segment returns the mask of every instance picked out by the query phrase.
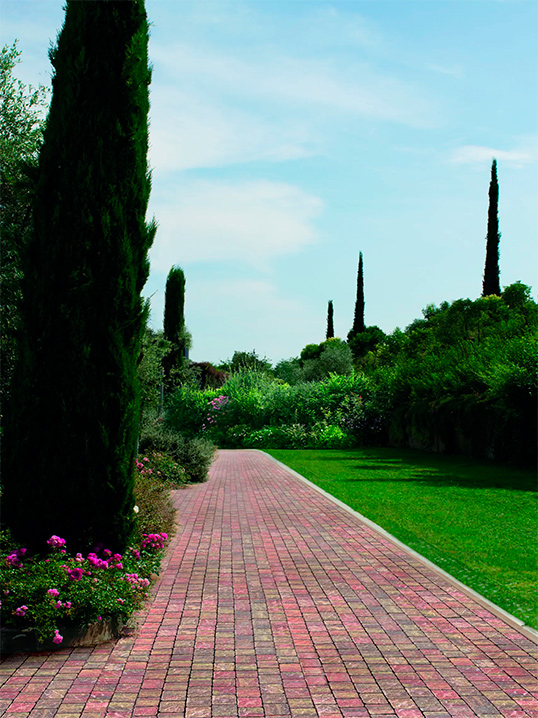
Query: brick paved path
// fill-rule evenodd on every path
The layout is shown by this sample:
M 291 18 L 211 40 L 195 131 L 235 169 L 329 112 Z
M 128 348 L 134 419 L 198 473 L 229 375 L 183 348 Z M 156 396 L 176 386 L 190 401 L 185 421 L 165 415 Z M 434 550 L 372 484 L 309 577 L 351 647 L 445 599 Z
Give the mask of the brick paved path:
M 262 454 L 248 451 L 221 451 L 207 483 L 176 492 L 181 528 L 172 542 L 151 605 L 140 618 L 140 629 L 134 636 L 91 649 L 63 649 L 54 653 L 10 657 L 1 665 L 0 714 L 8 716 L 122 718 L 144 716 L 199 718 L 234 718 L 252 716 L 307 718 L 411 718 L 538 717 L 537 645 L 463 594 L 460 590 Z

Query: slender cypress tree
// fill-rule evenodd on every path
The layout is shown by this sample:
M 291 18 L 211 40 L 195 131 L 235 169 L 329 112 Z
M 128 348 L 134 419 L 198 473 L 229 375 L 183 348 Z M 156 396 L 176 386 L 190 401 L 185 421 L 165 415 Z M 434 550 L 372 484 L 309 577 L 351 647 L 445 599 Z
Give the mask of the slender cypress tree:
M 361 251 L 359 254 L 359 259 L 357 277 L 357 288 L 356 297 L 353 326 L 351 330 L 348 334 L 348 341 L 356 335 L 363 332 L 365 328 L 364 319 L 364 309 L 365 305 L 364 298 L 363 262 L 363 256 Z
M 25 545 L 42 550 L 52 533 L 67 539 L 70 550 L 83 550 L 100 543 L 118 551 L 126 545 L 133 528 L 133 473 L 139 423 L 139 397 L 137 369 L 148 306 L 140 296 L 149 272 L 147 255 L 156 227 L 145 220 L 150 188 L 147 160 L 150 69 L 147 56 L 148 26 L 143 0 L 102 0 L 94 3 L 67 0 L 65 22 L 50 57 L 54 68 L 53 94 L 40 157 L 33 216 L 34 228 L 24 259 L 22 331 L 4 442 L 3 518 Z
M 327 321 L 327 326 L 326 339 L 333 338 L 334 336 L 333 310 L 333 301 L 329 300 L 328 304 Z
M 170 271 L 167 278 L 165 292 L 164 325 L 164 337 L 173 344 L 180 344 L 185 326 L 184 314 L 185 292 L 185 285 L 186 283 L 184 273 L 180 267 L 174 266 Z
M 499 243 L 500 239 L 498 215 L 498 207 L 499 189 L 497 175 L 497 162 L 493 158 L 491 170 L 491 178 L 489 188 L 489 201 L 486 246 L 486 255 L 484 272 L 482 296 L 495 295 L 500 296 L 501 292 L 500 285 L 499 258 Z
M 163 326 L 164 337 L 172 344 L 171 349 L 163 358 L 163 365 L 165 380 L 169 390 L 173 388 L 173 384 L 170 380 L 172 369 L 183 366 L 185 354 L 185 322 L 184 318 L 185 286 L 186 282 L 183 270 L 175 265 L 170 271 L 167 278 L 165 290 L 165 302 Z

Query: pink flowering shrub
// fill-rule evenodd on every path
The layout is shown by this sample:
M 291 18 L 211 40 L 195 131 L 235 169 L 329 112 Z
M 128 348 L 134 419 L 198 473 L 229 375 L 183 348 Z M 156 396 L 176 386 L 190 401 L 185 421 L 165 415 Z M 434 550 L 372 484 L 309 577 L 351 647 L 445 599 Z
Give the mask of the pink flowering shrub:
M 147 534 L 139 547 L 131 547 L 122 556 L 107 549 L 91 551 L 85 557 L 81 553 L 72 556 L 68 553 L 65 540 L 53 535 L 47 542 L 49 554 L 30 556 L 25 548 L 14 548 L 0 555 L 0 593 L 3 627 L 36 627 L 41 640 L 61 644 L 63 639 L 59 629 L 63 626 L 85 626 L 97 620 L 112 618 L 127 620 L 133 611 L 140 607 L 148 593 L 151 575 L 158 573 L 162 552 L 168 535 L 164 533 Z

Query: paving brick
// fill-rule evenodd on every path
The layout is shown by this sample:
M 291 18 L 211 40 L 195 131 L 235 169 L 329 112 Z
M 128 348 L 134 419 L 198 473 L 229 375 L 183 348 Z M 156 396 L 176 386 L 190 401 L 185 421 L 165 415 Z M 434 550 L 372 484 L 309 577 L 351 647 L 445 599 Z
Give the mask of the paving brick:
M 266 455 L 252 451 L 220 451 L 207 482 L 173 492 L 180 526 L 167 551 L 159 581 L 153 588 L 150 602 L 138 616 L 135 634 L 101 646 L 6 657 L 0 666 L 0 712 L 11 718 L 131 718 L 147 716 L 169 718 L 537 718 L 538 714 L 538 653 L 535 643 L 479 604 L 452 583 L 302 481 Z

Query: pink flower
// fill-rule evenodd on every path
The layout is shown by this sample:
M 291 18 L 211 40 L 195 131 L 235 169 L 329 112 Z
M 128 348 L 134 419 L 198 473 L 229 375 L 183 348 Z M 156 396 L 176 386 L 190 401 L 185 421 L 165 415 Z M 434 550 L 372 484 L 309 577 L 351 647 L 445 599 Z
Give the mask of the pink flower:
M 77 553 L 75 559 L 78 562 L 83 562 L 84 560 L 84 559 L 81 553 Z
M 118 603 L 123 604 L 124 604 L 124 599 L 120 598 L 118 598 L 117 601 Z
M 120 562 L 119 561 L 116 565 L 116 568 L 119 569 L 123 569 L 123 564 Z
M 62 607 L 62 603 L 59 599 L 55 604 L 55 608 L 57 608 L 57 609 Z
M 145 462 L 149 462 L 149 459 L 146 457 L 144 457 L 143 460 Z
M 63 604 L 65 609 L 67 610 L 71 609 L 72 605 L 73 604 L 69 601 L 67 601 Z
M 48 589 L 47 593 L 52 597 L 56 597 L 59 595 L 59 591 L 57 589 L 53 588 L 49 589 Z
M 59 629 L 55 629 L 55 633 L 53 639 L 52 638 L 53 643 L 57 644 L 61 644 L 63 640 L 63 636 L 61 636 L 58 630 Z
M 53 548 L 62 548 L 66 543 L 65 539 L 59 537 L 55 535 L 53 535 L 48 541 L 47 539 L 47 544 Z
M 76 581 L 78 581 L 82 579 L 84 572 L 82 568 L 74 567 L 76 568 L 70 569 L 67 572 L 67 573 L 70 579 Z
M 29 608 L 25 605 L 22 605 L 15 610 L 15 613 L 17 616 L 24 617 L 26 612 L 28 609 Z

